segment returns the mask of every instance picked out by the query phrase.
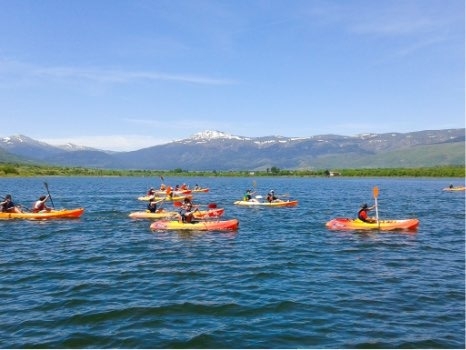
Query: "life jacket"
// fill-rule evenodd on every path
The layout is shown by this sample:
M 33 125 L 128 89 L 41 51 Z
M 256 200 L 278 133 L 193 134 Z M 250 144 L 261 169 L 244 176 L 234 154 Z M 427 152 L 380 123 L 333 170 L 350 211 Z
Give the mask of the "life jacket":
M 368 216 L 367 213 L 368 212 L 364 209 L 360 209 L 358 212 L 358 218 L 363 221 L 366 221 Z

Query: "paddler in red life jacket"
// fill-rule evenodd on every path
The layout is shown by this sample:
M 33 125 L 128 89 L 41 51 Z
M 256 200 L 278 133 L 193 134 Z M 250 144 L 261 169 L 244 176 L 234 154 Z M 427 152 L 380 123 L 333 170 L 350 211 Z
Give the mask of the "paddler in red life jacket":
M 375 218 L 372 218 L 368 217 L 368 213 L 369 211 L 374 209 L 375 207 L 375 205 L 374 205 L 370 207 L 369 208 L 367 203 L 364 203 L 358 212 L 358 218 L 362 221 L 369 223 L 373 223 L 377 221 Z
M 166 196 L 170 199 L 172 199 L 173 195 L 173 192 L 171 186 L 167 186 L 166 191 Z

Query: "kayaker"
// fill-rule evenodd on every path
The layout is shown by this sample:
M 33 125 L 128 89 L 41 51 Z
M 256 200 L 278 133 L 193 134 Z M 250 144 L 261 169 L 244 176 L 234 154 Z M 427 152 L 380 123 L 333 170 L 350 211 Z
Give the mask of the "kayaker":
M 151 196 L 155 195 L 155 191 L 154 187 L 150 187 L 150 188 L 147 193 L 147 196 Z
M 243 200 L 246 201 L 255 201 L 252 197 L 252 196 L 255 192 L 254 193 L 251 189 L 247 189 L 244 195 Z
M 32 211 L 35 213 L 42 212 L 42 211 L 47 212 L 51 211 L 53 209 L 46 205 L 46 201 L 49 199 L 49 195 L 41 195 L 38 200 L 34 203 Z
M 167 199 L 171 199 L 173 196 L 173 191 L 171 186 L 168 186 L 165 191 L 166 193 L 166 195 Z
M 185 197 L 181 207 L 180 212 L 181 219 L 183 223 L 188 223 L 192 222 L 193 214 L 193 205 L 191 200 L 189 197 Z
M 370 223 L 373 223 L 377 221 L 375 218 L 372 218 L 368 217 L 368 213 L 369 211 L 374 209 L 375 207 L 375 205 L 369 207 L 367 203 L 364 203 L 358 212 L 358 218 L 362 221 Z
M 147 210 L 152 213 L 155 213 L 157 210 L 157 203 L 158 203 L 153 197 L 149 199 L 149 202 L 147 206 Z
M 3 202 L 0 202 L 1 211 L 4 212 L 18 213 L 22 213 L 22 210 L 17 206 L 16 206 L 12 200 L 12 196 L 9 194 L 8 193 L 5 197 Z
M 270 190 L 266 198 L 269 203 L 274 202 L 272 201 L 276 201 L 279 199 L 275 196 L 274 191 L 275 190 Z

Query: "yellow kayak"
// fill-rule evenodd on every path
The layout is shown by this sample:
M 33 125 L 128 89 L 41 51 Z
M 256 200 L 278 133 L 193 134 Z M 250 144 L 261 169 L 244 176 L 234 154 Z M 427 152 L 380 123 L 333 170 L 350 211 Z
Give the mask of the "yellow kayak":
M 254 206 L 275 207 L 293 207 L 297 206 L 298 202 L 297 200 L 290 200 L 284 201 L 282 200 L 270 202 L 266 201 L 263 202 L 255 200 L 246 201 L 242 200 L 240 201 L 235 201 L 234 204 L 236 205 L 243 206 L 256 207 Z
M 177 221 L 173 221 L 163 220 L 153 222 L 150 226 L 150 229 L 155 231 L 164 230 L 181 230 L 204 231 L 230 231 L 237 230 L 239 223 L 237 219 L 229 219 L 231 220 L 213 221 L 196 221 L 189 223 L 185 223 Z

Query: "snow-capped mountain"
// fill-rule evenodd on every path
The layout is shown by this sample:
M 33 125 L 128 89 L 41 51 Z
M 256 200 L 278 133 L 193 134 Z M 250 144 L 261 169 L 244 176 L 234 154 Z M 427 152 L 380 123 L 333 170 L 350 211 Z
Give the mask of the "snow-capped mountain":
M 23 135 L 4 137 L 0 139 L 0 160 L 5 159 L 5 153 L 21 157 L 30 161 L 65 166 L 75 166 L 118 169 L 203 170 L 262 170 L 273 167 L 284 169 L 304 169 L 382 167 L 412 167 L 455 164 L 464 165 L 465 157 L 465 129 L 449 129 L 422 131 L 407 133 L 365 134 L 356 136 L 322 135 L 307 137 L 286 137 L 282 136 L 250 137 L 235 136 L 224 132 L 207 130 L 194 134 L 189 138 L 130 152 L 110 152 L 72 144 L 61 146 L 54 146 L 35 140 Z

